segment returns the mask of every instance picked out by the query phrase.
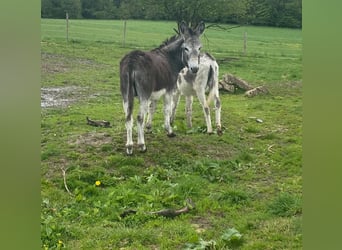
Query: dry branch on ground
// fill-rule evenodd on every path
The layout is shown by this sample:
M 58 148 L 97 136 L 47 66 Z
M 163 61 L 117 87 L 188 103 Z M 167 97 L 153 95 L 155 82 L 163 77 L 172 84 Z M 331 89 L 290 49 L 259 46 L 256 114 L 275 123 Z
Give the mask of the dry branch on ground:
M 222 90 L 226 91 L 230 93 L 235 93 L 236 89 L 240 89 L 245 91 L 245 96 L 250 97 L 257 96 L 255 95 L 265 94 L 269 93 L 269 92 L 266 87 L 262 86 L 256 87 L 254 87 L 244 80 L 237 77 L 231 74 L 225 74 L 221 80 L 219 82 L 219 89 Z
M 147 214 L 161 216 L 171 218 L 173 218 L 182 214 L 187 213 L 191 210 L 195 208 L 195 205 L 191 198 L 190 198 L 186 200 L 186 206 L 182 208 L 177 210 L 173 209 L 165 209 L 157 211 L 151 212 L 146 212 Z M 120 215 L 121 218 L 123 218 L 129 215 L 138 213 L 137 212 L 137 210 L 130 209 L 126 210 L 122 213 Z
M 91 120 L 90 118 L 86 117 L 87 123 L 89 125 L 99 127 L 111 127 L 110 122 L 103 120 Z

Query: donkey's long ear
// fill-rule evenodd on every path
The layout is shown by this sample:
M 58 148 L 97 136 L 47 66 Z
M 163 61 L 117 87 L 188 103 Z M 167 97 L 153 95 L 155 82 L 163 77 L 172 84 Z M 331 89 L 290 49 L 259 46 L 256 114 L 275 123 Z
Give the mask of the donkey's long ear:
M 202 20 L 197 26 L 195 30 L 195 32 L 199 35 L 200 35 L 204 32 L 205 28 L 205 24 Z
M 179 31 L 181 35 L 188 35 L 189 32 L 187 31 L 189 30 L 188 26 L 185 21 L 182 21 L 179 25 Z

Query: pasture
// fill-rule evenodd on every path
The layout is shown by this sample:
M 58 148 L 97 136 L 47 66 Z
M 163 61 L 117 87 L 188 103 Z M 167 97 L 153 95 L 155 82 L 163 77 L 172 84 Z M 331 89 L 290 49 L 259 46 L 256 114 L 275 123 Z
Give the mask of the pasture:
M 158 21 L 127 21 L 126 46 L 123 47 L 123 21 L 70 20 L 69 41 L 66 43 L 65 20 L 41 19 L 41 76 L 42 98 L 41 121 L 41 227 L 42 249 L 263 249 L 302 249 L 302 45 L 301 30 L 260 27 L 240 27 L 226 31 L 218 29 L 207 29 L 202 38 L 203 50 L 211 53 L 217 60 L 220 67 L 220 77 L 226 73 L 231 73 L 249 82 L 254 86 L 264 85 L 270 90 L 270 95 L 247 98 L 240 94 L 228 94 L 221 92 L 223 136 L 207 135 L 201 106 L 195 97 L 193 108 L 193 129 L 187 129 L 183 96 L 178 109 L 173 129 L 177 136 L 173 138 L 167 137 L 163 127 L 162 101 L 159 101 L 153 123 L 153 133 L 145 135 L 148 149 L 144 154 L 136 151 L 129 158 L 125 153 L 126 131 L 119 84 L 119 62 L 124 55 L 134 49 L 151 50 L 174 34 L 175 23 Z M 188 197 L 196 204 L 190 211 L 174 218 L 165 218 L 148 213 L 168 208 L 177 209 L 184 207 Z M 87 126 L 86 117 L 96 120 L 105 120 L 111 122 L 112 128 Z M 247 55 L 243 55 L 243 35 L 246 30 L 248 39 Z M 122 213 L 130 209 L 137 210 L 136 214 L 120 217 Z M 136 143 L 136 130 L 132 136 Z

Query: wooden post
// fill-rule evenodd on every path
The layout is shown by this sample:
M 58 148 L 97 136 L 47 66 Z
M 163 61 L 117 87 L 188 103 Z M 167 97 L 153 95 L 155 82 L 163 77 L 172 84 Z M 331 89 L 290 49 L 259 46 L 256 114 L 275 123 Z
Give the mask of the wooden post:
M 123 47 L 125 47 L 126 33 L 126 20 L 124 20 L 124 27 L 123 40 Z
M 247 33 L 245 30 L 244 35 L 244 54 L 246 57 L 247 51 Z
M 68 38 L 69 24 L 69 16 L 67 11 L 66 14 L 66 39 L 68 43 Z

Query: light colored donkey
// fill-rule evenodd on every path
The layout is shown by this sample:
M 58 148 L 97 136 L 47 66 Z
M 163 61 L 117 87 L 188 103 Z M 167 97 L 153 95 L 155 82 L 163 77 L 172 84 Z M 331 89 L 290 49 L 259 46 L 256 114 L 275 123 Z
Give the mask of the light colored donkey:
M 214 57 L 207 53 L 201 53 L 199 59 L 199 68 L 196 74 L 191 72 L 187 67 L 183 68 L 178 75 L 177 84 L 177 90 L 173 98 L 173 103 L 171 119 L 171 124 L 175 118 L 175 114 L 181 95 L 184 95 L 186 99 L 186 106 L 185 111 L 187 119 L 187 125 L 190 129 L 192 126 L 192 111 L 193 95 L 197 96 L 202 106 L 207 128 L 207 133 L 212 134 L 213 132 L 210 114 L 210 105 L 213 99 L 214 100 L 215 112 L 215 118 L 217 133 L 218 135 L 222 135 L 221 119 L 221 104 L 219 96 L 218 83 L 219 67 Z M 151 129 L 152 120 L 156 107 L 156 102 L 150 102 L 147 120 L 147 129 Z M 206 91 L 208 91 L 208 96 L 206 96 Z
M 194 74 L 187 69 L 188 68 L 183 68 L 179 74 L 177 82 L 178 90 L 174 97 L 174 106 L 173 115 L 170 120 L 173 121 L 177 104 L 180 98 L 180 95 L 184 95 L 186 99 L 186 106 L 185 110 L 187 119 L 187 123 L 188 127 L 192 128 L 192 110 L 193 96 L 197 95 L 198 99 L 202 106 L 205 119 L 207 127 L 207 133 L 212 134 L 213 132 L 210 114 L 210 105 L 213 99 L 214 100 L 215 112 L 215 118 L 217 133 L 218 135 L 222 135 L 221 120 L 221 101 L 220 103 L 218 84 L 219 67 L 216 61 L 213 56 L 208 53 L 203 53 L 200 57 L 200 61 L 198 73 Z M 206 99 L 206 91 L 208 91 L 208 95 Z

